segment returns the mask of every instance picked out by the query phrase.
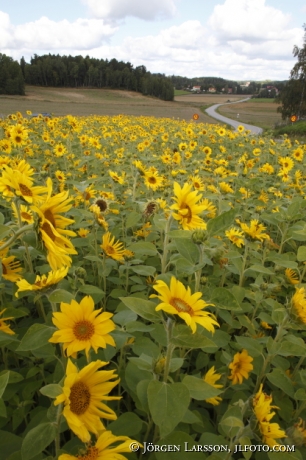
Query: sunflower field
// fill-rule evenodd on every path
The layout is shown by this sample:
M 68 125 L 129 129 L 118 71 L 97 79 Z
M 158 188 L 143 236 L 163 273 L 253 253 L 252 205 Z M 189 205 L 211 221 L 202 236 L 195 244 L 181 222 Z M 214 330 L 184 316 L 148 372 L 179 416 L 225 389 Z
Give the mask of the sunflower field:
M 44 118 L 16 113 L 0 121 L 0 256 L 1 260 L 0 323 L 0 460 L 118 460 L 144 458 L 151 460 L 234 459 L 279 460 L 303 460 L 306 456 L 306 287 L 306 174 L 304 158 L 306 147 L 285 137 L 280 141 L 252 136 L 241 125 L 235 133 L 217 125 L 205 125 L 196 119 L 188 122 L 166 118 L 114 116 Z

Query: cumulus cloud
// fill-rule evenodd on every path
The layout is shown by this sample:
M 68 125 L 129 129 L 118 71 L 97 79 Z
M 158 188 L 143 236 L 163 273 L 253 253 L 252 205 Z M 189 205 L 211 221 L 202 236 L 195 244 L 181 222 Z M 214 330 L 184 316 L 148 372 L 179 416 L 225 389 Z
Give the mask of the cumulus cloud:
M 123 19 L 126 17 L 131 16 L 142 19 L 147 21 L 159 19 L 163 19 L 173 17 L 176 11 L 175 0 L 128 0 L 130 1 L 122 0 L 83 0 L 83 3 L 86 4 L 91 15 L 96 18 L 110 19 L 114 20 Z
M 48 50 L 75 49 L 88 50 L 99 46 L 113 35 L 117 28 L 103 22 L 103 20 L 95 19 L 78 19 L 73 22 L 63 20 L 58 22 L 52 21 L 46 17 L 39 18 L 39 20 L 15 26 L 11 24 L 9 15 L 0 11 L 0 43 L 1 49 L 19 50 L 39 52 L 39 50 Z

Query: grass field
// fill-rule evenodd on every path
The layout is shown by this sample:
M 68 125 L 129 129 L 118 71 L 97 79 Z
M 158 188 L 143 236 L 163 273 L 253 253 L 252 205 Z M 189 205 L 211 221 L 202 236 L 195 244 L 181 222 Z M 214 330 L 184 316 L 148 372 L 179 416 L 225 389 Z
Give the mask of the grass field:
M 237 119 L 237 114 L 239 114 L 239 121 L 250 124 L 261 127 L 265 129 L 273 129 L 275 124 L 276 123 L 281 121 L 281 115 L 276 112 L 278 106 L 277 104 L 266 99 L 252 99 L 243 103 L 235 104 L 230 104 L 223 106 L 218 109 L 218 112 L 223 115 L 233 119 Z
M 109 115 L 111 116 L 121 114 L 139 116 L 149 116 L 191 120 L 194 113 L 198 113 L 200 117 L 200 121 L 206 123 L 216 123 L 213 119 L 202 113 L 200 109 L 201 106 L 196 95 L 194 100 L 188 101 L 175 100 L 174 102 L 163 101 L 155 98 L 143 96 L 142 94 L 128 91 L 101 89 L 52 88 L 46 88 L 31 86 L 26 86 L 26 96 L 0 96 L 0 116 L 6 116 L 17 111 L 24 113 L 26 110 L 30 110 L 34 113 L 47 112 L 54 114 L 54 116 L 63 116 L 69 114 L 77 116 L 86 116 L 94 114 L 99 115 Z

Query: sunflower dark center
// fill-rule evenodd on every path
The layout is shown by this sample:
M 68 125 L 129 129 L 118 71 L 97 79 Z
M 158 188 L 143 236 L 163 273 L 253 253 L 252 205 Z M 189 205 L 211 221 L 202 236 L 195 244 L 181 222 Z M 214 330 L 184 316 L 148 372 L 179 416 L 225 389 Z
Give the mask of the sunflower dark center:
M 101 198 L 97 200 L 95 204 L 99 207 L 101 212 L 107 211 L 106 210 L 108 206 L 107 207 L 107 202 Z
M 56 224 L 54 216 L 51 210 L 49 209 L 47 209 L 44 213 L 44 217 L 51 223 L 54 228 L 56 227 Z
M 78 455 L 76 458 L 79 460 L 97 460 L 99 457 L 99 449 L 96 447 L 93 446 L 89 447 L 85 455 Z
M 54 234 L 50 225 L 48 222 L 46 222 L 41 226 L 41 230 L 43 230 L 49 237 L 52 241 L 55 241 L 56 237 Z
M 75 414 L 79 416 L 85 413 L 90 405 L 90 401 L 91 397 L 89 389 L 86 384 L 80 381 L 76 383 L 71 387 L 70 394 L 70 410 Z
M 5 265 L 2 263 L 2 272 L 3 274 L 7 274 L 7 270 Z
M 19 188 L 23 196 L 33 196 L 33 194 L 31 190 L 25 185 L 23 184 L 19 184 Z
M 114 254 L 116 252 L 114 248 L 112 247 L 114 246 L 107 245 L 106 248 L 105 252 L 108 254 Z
M 88 340 L 93 336 L 95 331 L 94 326 L 90 321 L 84 320 L 82 321 L 76 322 L 73 328 L 73 332 L 75 336 L 78 340 Z
M 154 176 L 150 176 L 148 179 L 148 182 L 151 184 L 156 184 L 157 180 Z
M 31 220 L 31 215 L 29 213 L 25 212 L 21 212 L 21 217 L 26 220 Z
M 182 299 L 173 297 L 170 301 L 169 303 L 180 313 L 180 312 L 184 312 L 189 313 L 192 317 L 193 315 L 193 310 L 189 304 L 183 300 Z
M 186 219 L 189 224 L 192 219 L 192 213 L 191 209 L 187 204 L 183 203 L 181 207 L 182 212 L 184 219 Z M 186 211 L 187 209 L 187 213 Z

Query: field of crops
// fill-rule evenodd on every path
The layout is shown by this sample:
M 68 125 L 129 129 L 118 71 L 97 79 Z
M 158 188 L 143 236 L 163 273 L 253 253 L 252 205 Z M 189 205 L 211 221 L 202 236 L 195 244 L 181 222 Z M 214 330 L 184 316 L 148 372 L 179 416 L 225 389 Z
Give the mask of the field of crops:
M 303 364 L 306 356 L 306 293 L 305 289 L 306 255 L 305 145 L 283 138 L 282 142 L 251 136 L 240 126 L 236 132 L 194 120 L 180 121 L 168 118 L 136 117 L 126 115 L 46 118 L 17 113 L 0 121 L 0 252 L 2 273 L 0 321 L 0 457 L 7 460 L 117 460 L 142 458 L 143 452 L 149 460 L 235 459 L 276 460 L 301 460 L 306 457 L 306 371 Z

